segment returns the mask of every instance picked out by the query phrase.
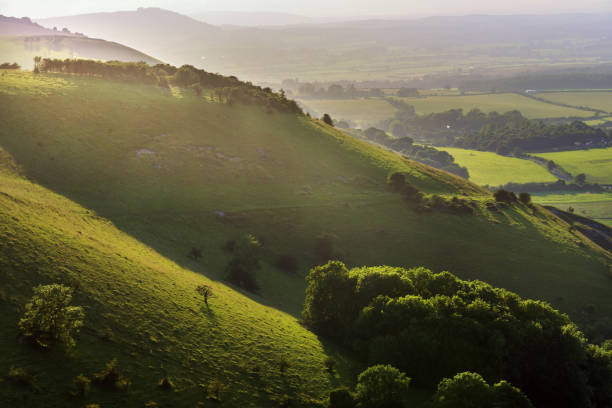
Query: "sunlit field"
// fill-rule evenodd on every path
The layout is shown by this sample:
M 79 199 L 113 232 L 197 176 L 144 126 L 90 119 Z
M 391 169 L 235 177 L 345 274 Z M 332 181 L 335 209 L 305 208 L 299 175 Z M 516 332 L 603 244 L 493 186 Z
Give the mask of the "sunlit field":
M 537 156 L 542 157 L 548 160 L 552 160 L 574 175 L 584 173 L 587 177 L 587 181 L 590 183 L 612 184 L 612 148 L 580 150 L 562 152 L 544 153 L 538 153 Z

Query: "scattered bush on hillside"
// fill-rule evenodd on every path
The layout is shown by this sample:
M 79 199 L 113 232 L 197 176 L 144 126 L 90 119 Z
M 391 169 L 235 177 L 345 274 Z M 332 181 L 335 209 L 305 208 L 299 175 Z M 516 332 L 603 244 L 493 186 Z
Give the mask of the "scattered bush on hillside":
M 293 274 L 297 273 L 299 269 L 299 265 L 296 257 L 292 255 L 280 255 L 275 264 L 278 269 L 287 273 Z
M 516 202 L 517 200 L 516 194 L 514 192 L 503 189 L 502 189 L 495 191 L 494 196 L 495 200 L 498 202 L 510 204 Z
M 84 375 L 80 374 L 74 378 L 73 382 L 73 386 L 72 395 L 76 397 L 84 397 L 90 392 L 91 386 L 91 379 Z
M 333 127 L 334 126 L 334 122 L 330 115 L 326 113 L 325 113 L 321 119 L 324 123 L 328 125 Z
M 375 365 L 365 370 L 359 375 L 355 393 L 355 398 L 358 402 L 361 408 L 402 408 L 407 406 L 407 400 L 409 392 L 410 378 L 395 368 L 389 365 Z
M 92 379 L 94 383 L 119 391 L 125 390 L 131 384 L 130 380 L 122 376 L 118 366 L 118 362 L 116 358 L 107 363 L 105 367 L 100 372 L 92 374 Z
M 333 358 L 329 357 L 327 357 L 324 362 L 324 365 L 326 369 L 326 371 L 331 372 L 329 373 L 334 372 L 335 368 L 337 363 L 336 362 Z
M 158 388 L 164 389 L 167 390 L 171 390 L 175 388 L 175 385 L 173 381 L 170 377 L 166 375 L 158 381 Z
M 474 407 L 525 408 L 533 408 L 533 406 L 527 397 L 517 388 L 505 381 L 501 381 L 492 387 L 477 373 L 463 372 L 451 378 L 446 378 L 441 381 L 433 398 L 432 408 L 470 408 Z
M 8 373 L 7 378 L 9 381 L 16 385 L 33 389 L 35 389 L 35 379 L 32 373 L 27 368 L 17 367 L 11 366 Z
M 36 286 L 33 290 L 34 294 L 31 300 L 25 306 L 26 311 L 19 322 L 19 326 L 25 338 L 29 339 L 42 348 L 48 348 L 58 343 L 70 348 L 76 344 L 72 334 L 77 333 L 82 325 L 85 314 L 82 307 L 74 306 L 69 306 L 73 292 L 71 288 L 58 284 Z
M 195 290 L 199 295 L 203 297 L 205 305 L 208 307 L 209 306 L 208 301 L 209 298 L 213 296 L 213 292 L 212 288 L 208 285 L 202 284 L 197 286 Z
M 531 203 L 531 196 L 529 193 L 525 192 L 521 192 L 518 197 L 519 201 L 524 204 L 527 205 Z
M 329 401 L 328 408 L 355 408 L 355 401 L 353 395 L 347 387 L 341 387 L 330 391 L 329 396 Z
M 394 172 L 389 175 L 388 180 L 388 184 L 392 192 L 398 193 L 402 192 L 406 184 L 406 180 L 405 175 L 400 172 Z
M 590 406 L 596 401 L 612 399 L 612 354 L 587 343 L 583 335 L 568 317 L 542 302 L 521 299 L 517 294 L 477 281 L 464 281 L 447 272 L 435 274 L 424 268 L 407 269 L 387 267 L 355 268 L 349 271 L 342 262 L 335 261 L 312 269 L 308 275 L 303 320 L 314 331 L 347 347 L 371 364 L 389 363 L 393 365 L 422 385 L 433 387 L 442 380 L 464 371 L 479 372 L 488 382 L 504 378 L 520 388 L 536 405 L 567 407 Z
M 203 254 L 201 249 L 200 248 L 192 247 L 189 253 L 189 256 L 195 260 L 201 259 Z
M 219 402 L 221 401 L 221 397 L 227 388 L 227 386 L 216 378 L 208 383 L 206 388 L 207 398 L 214 401 Z
M 313 249 L 313 253 L 315 257 L 315 261 L 320 264 L 324 264 L 333 259 L 339 259 L 340 257 L 336 248 L 337 237 L 332 234 L 324 233 L 315 238 Z
M 287 408 L 291 406 L 293 402 L 294 399 L 290 396 L 287 394 L 285 394 L 280 398 L 279 405 L 282 408 Z
M 7 69 L 16 70 L 21 68 L 19 64 L 15 63 L 12 63 L 6 62 L 1 64 L 0 65 L 0 69 Z
M 252 292 L 256 292 L 259 288 L 254 272 L 260 268 L 259 257 L 260 242 L 253 236 L 249 234 L 234 242 L 233 251 L 233 256 L 226 268 L 227 276 L 227 280 L 234 284 Z

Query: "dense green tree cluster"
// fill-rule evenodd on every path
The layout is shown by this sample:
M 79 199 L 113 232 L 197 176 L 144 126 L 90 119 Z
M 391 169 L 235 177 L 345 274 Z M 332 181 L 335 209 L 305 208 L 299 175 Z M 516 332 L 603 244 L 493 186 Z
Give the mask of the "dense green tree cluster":
M 419 139 L 442 145 L 450 145 L 465 148 L 496 152 L 502 154 L 509 154 L 518 151 L 537 151 L 580 146 L 600 147 L 612 144 L 612 136 L 600 129 L 591 127 L 580 121 L 575 121 L 568 124 L 548 125 L 541 121 L 529 120 L 516 110 L 502 114 L 495 112 L 485 113 L 477 109 L 464 113 L 462 109 L 454 109 L 444 112 L 419 116 L 414 114 L 414 110 L 395 101 L 394 105 L 399 109 L 394 118 L 383 122 L 381 126 L 392 131 L 392 127 L 401 124 L 403 131 Z
M 509 383 L 503 380 L 491 387 L 478 373 L 465 372 L 458 374 L 452 378 L 446 378 L 441 381 L 433 398 L 432 408 L 466 408 L 485 407 L 508 408 L 534 408 L 529 400 L 520 390 Z
M 208 72 L 189 65 L 185 65 L 179 68 L 166 64 L 158 64 L 152 67 L 143 62 L 100 61 L 77 59 L 53 59 L 36 57 L 41 61 L 36 64 L 40 72 L 58 72 L 94 76 L 105 78 L 159 86 L 166 88 L 171 84 L 192 89 L 196 94 L 201 95 L 204 89 L 213 89 L 218 100 L 229 105 L 239 103 L 259 105 L 265 108 L 270 112 L 276 111 L 302 114 L 302 110 L 295 101 L 288 99 L 282 91 L 278 93 L 274 92 L 269 88 L 263 88 L 248 82 L 243 82 L 232 76 L 225 76 Z
M 505 379 L 518 386 L 537 407 L 608 407 L 612 399 L 612 353 L 588 343 L 582 334 L 569 318 L 542 302 L 522 299 L 514 293 L 477 281 L 464 281 L 447 272 L 435 274 L 424 268 L 407 269 L 388 267 L 356 268 L 349 271 L 343 263 L 337 261 L 312 269 L 307 278 L 308 284 L 303 315 L 305 323 L 318 333 L 332 339 L 365 357 L 369 364 L 392 364 L 422 385 L 433 387 L 442 379 L 467 371 L 476 372 L 492 383 Z

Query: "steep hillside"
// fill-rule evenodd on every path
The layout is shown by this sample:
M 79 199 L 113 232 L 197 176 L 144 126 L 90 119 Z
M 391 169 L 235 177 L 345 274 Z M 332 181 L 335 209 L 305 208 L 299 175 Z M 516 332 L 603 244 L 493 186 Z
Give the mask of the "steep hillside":
M 6 73 L 0 82 L 1 121 L 0 145 L 14 157 L 27 177 L 93 211 L 123 231 L 183 267 L 216 279 L 224 278 L 229 255 L 221 249 L 227 241 L 249 232 L 264 242 L 263 268 L 256 274 L 262 290 L 252 298 L 296 315 L 302 307 L 304 286 L 302 274 L 318 261 L 313 250 L 316 238 L 324 234 L 333 236 L 334 251 L 350 265 L 426 266 L 436 271 L 450 270 L 464 278 L 478 278 L 528 297 L 546 299 L 584 325 L 593 325 L 612 310 L 609 298 L 612 281 L 607 275 L 609 259 L 563 221 L 540 209 L 517 205 L 492 211 L 484 205 L 492 200 L 490 194 L 469 182 L 367 145 L 317 121 L 288 114 L 268 113 L 257 107 L 220 105 L 206 93 L 200 98 L 190 91 L 133 85 L 62 75 L 34 76 L 28 73 Z M 475 216 L 460 216 L 439 212 L 414 212 L 398 195 L 388 192 L 386 178 L 391 171 L 406 171 L 408 180 L 426 193 L 462 197 L 474 204 Z M 299 273 L 292 276 L 273 267 L 280 255 L 293 255 L 299 263 Z M 192 247 L 202 248 L 203 260 L 196 262 L 187 256 Z
M 19 167 L 6 151 L 0 150 L 0 323 L 4 329 L 0 335 L 0 372 L 3 380 L 11 367 L 26 368 L 35 378 L 33 388 L 16 386 L 9 379 L 0 381 L 0 406 L 81 407 L 87 403 L 98 403 L 102 406 L 142 407 L 147 401 L 155 401 L 163 406 L 190 407 L 206 400 L 208 385 L 217 379 L 226 387 L 220 399 L 227 406 L 277 406 L 284 395 L 305 403 L 323 397 L 330 388 L 355 376 L 351 363 L 300 325 L 295 318 L 252 300 L 223 284 L 181 267 L 123 232 L 96 213 L 19 176 Z M 72 304 L 85 306 L 86 319 L 76 347 L 67 354 L 60 350 L 41 353 L 20 342 L 17 325 L 23 306 L 32 293 L 33 285 L 63 283 L 76 289 Z M 84 398 L 71 397 L 72 381 L 78 375 L 99 372 L 112 358 L 117 358 L 122 374 L 132 382 L 127 391 L 114 391 L 94 386 L 90 395 Z M 214 296 L 208 309 L 194 290 L 200 283 L 212 286 Z M 339 363 L 337 373 L 331 374 L 325 370 L 324 361 L 329 355 Z M 161 388 L 156 383 L 165 376 L 170 376 L 175 385 L 174 391 Z M 284 360 L 290 365 L 284 373 L 279 366 Z

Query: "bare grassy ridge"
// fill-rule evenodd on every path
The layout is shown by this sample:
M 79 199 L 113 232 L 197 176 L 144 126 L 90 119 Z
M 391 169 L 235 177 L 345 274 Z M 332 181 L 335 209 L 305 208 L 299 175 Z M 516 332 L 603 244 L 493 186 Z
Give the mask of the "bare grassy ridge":
M 495 213 L 484 209 L 491 195 L 470 182 L 362 143 L 317 121 L 288 114 L 268 114 L 258 107 L 226 106 L 178 88 L 168 91 L 157 88 L 60 75 L 39 76 L 15 71 L 0 79 L 0 142 L 3 167 L 0 177 L 0 308 L 4 330 L 0 336 L 1 372 L 14 364 L 32 369 L 44 393 L 34 394 L 0 381 L 0 393 L 35 406 L 51 398 L 60 406 L 83 406 L 67 395 L 75 375 L 96 373 L 115 356 L 133 384 L 123 395 L 95 389 L 87 401 L 137 407 L 149 400 L 170 404 L 179 400 L 189 406 L 205 399 L 204 387 L 216 378 L 226 384 L 228 406 L 276 406 L 284 393 L 301 400 L 323 397 L 329 388 L 354 379 L 353 363 L 300 326 L 296 319 L 304 299 L 304 274 L 313 263 L 313 240 L 324 232 L 336 236 L 336 249 L 349 265 L 377 265 L 426 266 L 436 271 L 450 270 L 465 279 L 478 278 L 529 297 L 547 300 L 587 326 L 612 311 L 609 297 L 612 281 L 605 275 L 607 259 L 566 224 L 535 207 L 515 206 Z M 42 357 L 16 342 L 18 313 L 37 283 L 66 283 L 76 288 L 74 303 L 86 306 L 86 327 L 69 357 L 58 351 Z M 222 282 L 230 255 L 221 249 L 226 241 L 250 232 L 264 242 L 259 295 L 247 294 Z M 439 213 L 416 213 L 385 186 L 390 171 L 405 171 L 409 182 L 428 194 L 455 195 L 474 201 L 477 215 L 463 217 Z M 301 270 L 290 276 L 272 266 L 281 254 L 295 255 Z M 209 312 L 194 290 L 200 283 L 214 287 Z M 328 375 L 323 363 L 327 355 L 339 360 L 338 374 Z M 156 388 L 157 382 L 168 374 L 177 387 L 171 392 Z M 202 248 L 203 258 L 197 262 L 187 256 L 192 247 Z M 278 367 L 282 357 L 291 365 L 283 376 Z M 595 311 L 584 319 L 583 308 L 595 304 Z

